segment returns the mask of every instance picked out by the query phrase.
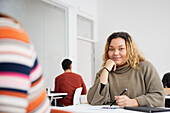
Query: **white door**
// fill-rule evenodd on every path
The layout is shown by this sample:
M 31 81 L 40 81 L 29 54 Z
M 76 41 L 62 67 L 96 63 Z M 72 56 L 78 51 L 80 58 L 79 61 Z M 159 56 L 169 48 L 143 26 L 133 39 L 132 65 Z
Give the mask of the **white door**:
M 78 33 L 77 40 L 77 71 L 81 74 L 86 84 L 88 90 L 90 86 L 91 88 L 92 83 L 94 79 L 93 79 L 95 74 L 94 73 L 94 69 L 95 65 L 94 64 L 95 60 L 94 58 L 95 54 L 94 47 L 93 27 L 93 21 L 87 18 L 78 15 L 77 18 L 77 35 Z

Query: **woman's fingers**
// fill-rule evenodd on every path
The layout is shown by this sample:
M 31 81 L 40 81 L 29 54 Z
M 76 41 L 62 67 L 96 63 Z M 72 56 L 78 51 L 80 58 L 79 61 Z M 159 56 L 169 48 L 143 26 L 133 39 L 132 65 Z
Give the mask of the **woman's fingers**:
M 117 103 L 120 107 L 125 107 L 128 103 L 129 98 L 125 95 L 121 95 L 123 96 L 115 96 L 115 99 Z
M 104 67 L 105 67 L 110 71 L 112 71 L 112 68 L 114 72 L 116 69 L 116 65 L 114 61 L 110 59 L 109 58 L 106 62 L 106 63 Z

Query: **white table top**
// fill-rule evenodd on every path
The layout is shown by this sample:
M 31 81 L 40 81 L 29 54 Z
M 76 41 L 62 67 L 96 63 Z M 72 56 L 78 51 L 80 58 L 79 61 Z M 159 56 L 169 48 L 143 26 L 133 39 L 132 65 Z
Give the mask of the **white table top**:
M 63 107 L 51 107 L 52 109 L 56 109 L 68 111 L 74 113 L 145 113 L 147 112 L 143 112 L 135 111 L 127 110 L 120 108 L 118 107 L 120 106 L 111 106 L 117 108 L 115 109 L 103 109 L 103 107 L 111 107 L 108 105 L 94 105 L 94 106 L 87 104 L 81 104 L 79 105 L 75 105 Z M 170 113 L 170 112 L 162 112 L 165 113 Z M 161 112 L 156 112 L 159 113 L 163 113 Z
M 117 108 L 115 109 L 103 109 L 103 107 L 109 107 L 109 105 L 99 105 L 95 106 L 97 105 L 93 106 L 88 104 L 81 104 L 79 105 L 70 106 L 62 107 L 51 107 L 52 109 L 56 109 L 68 111 L 74 113 L 114 113 L 112 112 L 117 113 L 146 113 L 144 112 L 140 112 L 127 110 L 120 108 L 118 107 L 120 106 L 111 106 Z

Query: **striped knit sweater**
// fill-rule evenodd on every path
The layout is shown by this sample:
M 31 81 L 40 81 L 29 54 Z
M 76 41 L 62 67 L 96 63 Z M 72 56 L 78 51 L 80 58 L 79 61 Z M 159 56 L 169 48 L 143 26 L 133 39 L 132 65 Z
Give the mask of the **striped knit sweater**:
M 24 30 L 19 26 L 21 25 L 14 22 L 13 21 L 13 20 L 6 18 L 2 18 L 1 16 L 0 21 L 0 112 L 24 113 L 26 112 L 43 113 L 50 112 L 50 108 L 49 99 L 47 98 L 46 91 L 44 86 L 43 79 L 40 66 L 38 63 L 36 53 L 33 47 L 30 43 L 29 38 Z

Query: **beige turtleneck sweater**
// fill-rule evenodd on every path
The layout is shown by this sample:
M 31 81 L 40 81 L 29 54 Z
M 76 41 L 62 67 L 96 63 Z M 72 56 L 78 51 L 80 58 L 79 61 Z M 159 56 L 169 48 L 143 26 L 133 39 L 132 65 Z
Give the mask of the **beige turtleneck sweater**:
M 143 61 L 145 62 L 140 62 L 139 66 L 138 64 L 139 69 L 136 70 L 128 65 L 123 66 L 121 67 L 117 67 L 116 71 L 114 71 L 110 72 L 108 78 L 108 82 L 100 93 L 99 93 L 101 88 L 100 79 L 100 75 L 102 71 L 101 69 L 96 75 L 96 78 L 93 86 L 89 89 L 88 93 L 87 98 L 89 104 L 95 105 L 112 104 L 110 103 L 114 101 L 114 96 L 118 96 L 124 89 L 128 88 L 128 89 L 124 94 L 128 96 L 128 97 L 132 99 L 136 99 L 140 107 L 141 106 L 156 107 L 160 107 L 164 106 L 164 95 L 165 97 L 163 86 L 159 76 L 156 70 L 153 65 L 149 62 L 147 61 Z

